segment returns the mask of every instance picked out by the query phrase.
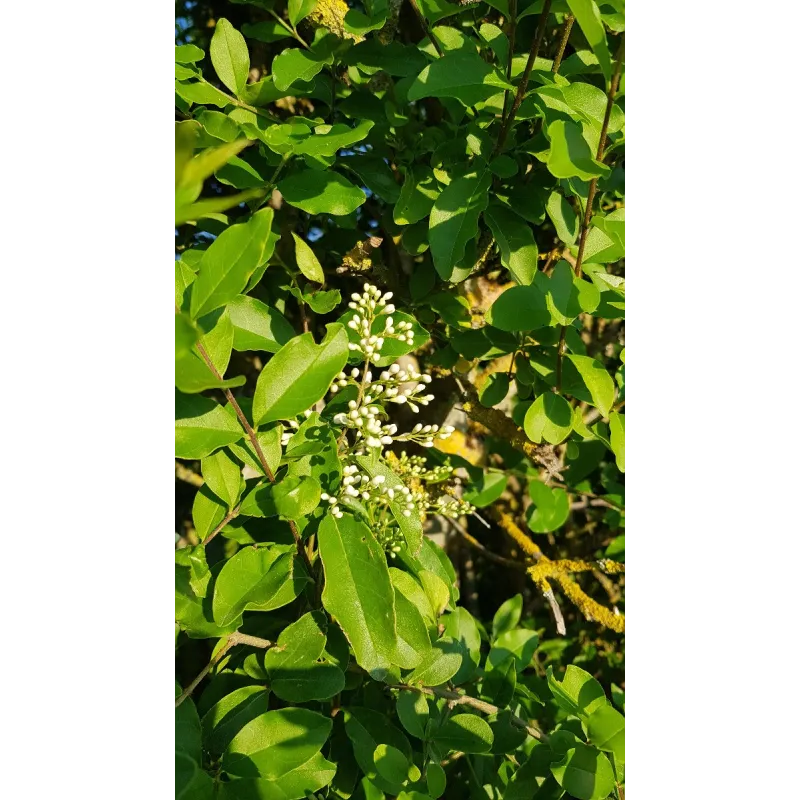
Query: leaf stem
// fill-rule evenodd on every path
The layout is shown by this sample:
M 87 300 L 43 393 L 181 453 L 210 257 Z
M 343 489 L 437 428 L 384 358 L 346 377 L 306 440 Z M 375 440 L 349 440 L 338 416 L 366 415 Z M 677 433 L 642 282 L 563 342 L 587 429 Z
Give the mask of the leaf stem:
M 275 476 L 265 457 L 255 431 L 247 419 L 235 398 L 229 389 L 225 389 L 224 394 L 237 415 L 255 451 L 264 473 L 271 483 L 276 483 Z M 292 520 L 288 520 L 298 553 L 303 561 L 310 578 L 313 574 L 312 565 L 295 522 Z M 196 346 L 200 354 L 213 374 L 220 380 L 223 380 L 202 344 L 198 342 Z
M 620 42 L 616 57 L 615 68 L 607 95 L 607 102 L 599 139 L 596 160 L 602 162 L 605 152 L 606 138 L 615 96 L 618 89 L 624 55 L 624 31 L 620 37 Z M 574 267 L 575 278 L 580 278 L 582 274 L 582 265 L 587 237 L 591 222 L 592 214 L 592 208 L 597 188 L 598 178 L 596 177 L 590 181 L 587 199 L 581 230 L 578 251 Z M 565 348 L 566 326 L 561 326 L 559 341 L 557 350 L 556 381 L 555 391 L 560 394 L 562 385 L 563 365 L 563 357 Z
M 234 631 L 227 639 L 225 643 L 218 652 L 175 700 L 175 708 L 179 707 L 185 699 L 189 697 L 212 668 L 218 664 L 228 652 L 233 647 L 239 644 L 244 644 L 265 649 L 273 647 L 275 644 L 267 640 Z
M 509 114 L 504 118 L 493 155 L 497 155 L 502 149 L 509 131 L 527 90 L 530 75 L 544 36 L 544 31 L 552 0 L 545 0 L 538 24 L 536 33 L 532 43 L 528 59 L 513 102 Z
M 276 12 L 270 9 L 267 9 L 269 14 L 274 17 L 275 20 L 290 33 L 290 35 L 294 38 L 307 49 L 310 50 L 310 46 L 304 41 L 295 28 L 282 19 Z

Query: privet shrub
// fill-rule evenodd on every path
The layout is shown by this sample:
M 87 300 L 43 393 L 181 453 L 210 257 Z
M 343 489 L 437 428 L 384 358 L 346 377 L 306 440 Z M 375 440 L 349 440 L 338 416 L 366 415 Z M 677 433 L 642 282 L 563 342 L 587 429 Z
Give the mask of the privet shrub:
M 176 655 L 176 792 L 181 799 L 288 800 L 303 798 L 623 798 L 624 791 L 623 649 L 624 517 L 624 227 L 623 0 L 496 0 L 456 4 L 440 0 L 287 0 L 253 0 L 248 4 L 188 3 L 179 14 L 176 54 Z

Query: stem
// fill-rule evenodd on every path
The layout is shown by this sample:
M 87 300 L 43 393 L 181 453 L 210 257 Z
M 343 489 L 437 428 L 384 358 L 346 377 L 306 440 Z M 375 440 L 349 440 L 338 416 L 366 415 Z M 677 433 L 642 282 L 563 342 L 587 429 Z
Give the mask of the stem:
M 502 709 L 494 705 L 470 696 L 438 687 L 414 686 L 403 684 L 389 685 L 389 688 L 405 691 L 415 691 L 425 695 L 446 699 L 449 706 L 466 705 L 490 716 L 499 713 Z M 512 714 L 511 721 L 515 726 L 526 731 L 531 736 L 540 741 L 545 742 L 550 738 L 540 730 L 519 717 Z
M 598 145 L 596 160 L 601 163 L 605 153 L 605 146 L 611 111 L 619 84 L 624 53 L 624 31 L 620 38 L 620 43 L 616 56 L 615 67 L 607 96 L 607 102 Z M 579 242 L 579 246 L 574 268 L 575 277 L 580 278 L 582 274 L 582 263 L 592 215 L 592 208 L 597 188 L 598 178 L 594 177 L 590 182 Z M 556 392 L 560 394 L 562 383 L 562 365 L 565 346 L 566 326 L 562 326 L 557 351 Z
M 204 78 L 200 77 L 201 81 L 209 85 L 221 94 L 225 96 L 230 102 L 232 104 L 250 111 L 273 122 L 280 123 L 280 120 L 275 117 L 271 114 L 263 109 L 252 106 L 225 92 L 212 84 Z
M 474 547 L 488 559 L 504 566 L 519 570 L 526 570 L 526 565 L 498 555 L 489 550 L 468 532 L 465 527 L 455 520 L 450 519 L 450 522 L 464 539 L 468 543 Z
M 236 632 L 230 635 L 225 643 L 218 652 L 196 677 L 176 699 L 175 704 L 176 708 L 181 705 L 186 698 L 190 696 L 210 670 L 220 662 L 230 649 L 238 644 L 244 644 L 265 649 L 273 647 L 275 644 L 268 640 Z
M 230 521 L 238 515 L 241 505 L 241 503 L 234 508 L 230 510 L 214 530 L 210 533 L 206 539 L 201 542 L 203 545 L 207 545 Z
M 574 21 L 574 17 L 571 13 L 565 20 L 564 27 L 552 68 L 552 73 L 558 73 L 560 66 Z
M 270 9 L 267 9 L 269 14 L 283 27 L 301 44 L 307 49 L 311 49 L 309 45 L 300 37 L 295 28 L 291 26 L 280 17 L 277 13 Z
M 509 131 L 525 94 L 532 69 L 543 39 L 545 27 L 552 0 L 545 0 L 538 24 L 536 34 L 532 43 L 528 59 L 509 114 L 504 119 L 493 155 L 498 154 L 502 149 Z
M 275 476 L 268 464 L 254 430 L 247 419 L 238 403 L 229 389 L 225 389 L 224 394 L 236 413 L 255 451 L 261 466 L 271 483 L 276 483 Z M 288 520 L 298 553 L 303 561 L 310 578 L 313 574 L 312 564 L 304 547 L 303 542 L 294 520 Z M 222 377 L 211 360 L 201 342 L 196 345 L 200 354 L 213 374 L 221 381 Z
M 409 0 L 410 3 L 424 31 L 433 45 L 436 51 L 441 58 L 445 55 L 440 45 L 433 35 L 432 29 L 423 15 L 416 1 L 417 0 Z
M 510 0 L 509 5 L 509 10 L 511 19 L 509 33 L 509 49 L 508 62 L 506 72 L 507 81 L 510 83 L 511 77 L 516 36 L 517 18 L 517 0 Z M 507 107 L 509 98 L 508 89 L 504 93 L 504 103 L 502 115 L 502 119 L 505 119 L 507 112 Z

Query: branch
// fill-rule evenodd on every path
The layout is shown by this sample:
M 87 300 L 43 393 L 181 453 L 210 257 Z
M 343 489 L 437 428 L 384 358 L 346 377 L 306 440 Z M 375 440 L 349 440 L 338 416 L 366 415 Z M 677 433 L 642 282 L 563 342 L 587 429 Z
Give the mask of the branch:
M 176 478 L 198 488 L 204 485 L 204 481 L 202 477 L 176 460 L 175 463 L 175 470 Z
M 493 155 L 497 154 L 501 151 L 508 133 L 524 97 L 532 69 L 540 48 L 544 33 L 547 18 L 550 10 L 551 0 L 545 0 L 539 20 L 535 37 L 532 43 L 528 59 L 510 111 L 506 118 L 504 119 Z
M 564 27 L 552 68 L 552 73 L 558 73 L 560 66 L 571 31 L 574 21 L 574 16 L 570 13 L 565 21 Z
M 517 20 L 517 0 L 509 0 L 510 23 L 509 38 L 509 51 L 506 78 L 510 84 L 511 78 L 516 36 Z M 505 91 L 502 118 L 504 120 L 506 116 L 509 97 L 508 91 Z
M 275 476 L 268 464 L 256 435 L 255 431 L 249 423 L 240 406 L 229 389 L 225 389 L 224 394 L 234 410 L 248 437 L 255 451 L 261 466 L 265 474 L 271 483 L 276 483 Z M 310 577 L 313 575 L 313 568 L 294 520 L 288 520 L 298 553 L 302 559 Z M 216 368 L 202 344 L 199 340 L 196 346 L 200 354 L 213 374 L 219 381 L 222 377 Z
M 616 62 L 614 71 L 607 96 L 607 102 L 598 145 L 596 160 L 602 162 L 605 151 L 605 147 L 609 122 L 614 100 L 619 84 L 624 53 L 624 31 L 620 38 L 620 43 L 616 56 Z M 593 204 L 597 187 L 598 178 L 594 177 L 590 182 L 585 211 L 582 224 L 578 251 L 574 267 L 575 277 L 580 278 L 582 274 L 582 264 L 586 242 L 591 221 Z M 563 356 L 565 348 L 566 326 L 562 326 L 557 350 L 556 389 L 557 394 L 561 392 Z
M 224 657 L 230 649 L 238 644 L 244 644 L 265 649 L 273 647 L 275 644 L 267 640 L 245 634 L 235 632 L 230 635 L 225 643 L 218 652 L 197 676 L 175 700 L 175 708 L 179 707 L 187 697 L 189 697 L 213 667 L 217 665 Z
M 241 503 L 229 510 L 225 517 L 223 519 L 201 544 L 206 545 L 234 518 L 238 515 L 241 507 Z
M 406 684 L 389 685 L 389 688 L 405 691 L 415 691 L 422 694 L 447 700 L 449 706 L 465 705 L 475 709 L 489 716 L 497 714 L 504 709 L 470 696 L 438 687 L 414 686 Z M 511 718 L 512 724 L 525 731 L 531 736 L 539 741 L 546 742 L 549 738 L 545 733 L 512 713 Z
M 409 0 L 410 3 L 424 31 L 433 45 L 440 58 L 444 56 L 444 53 L 438 41 L 434 38 L 432 30 L 420 9 L 416 0 Z
M 520 570 L 526 569 L 525 565 L 519 562 L 497 555 L 488 549 L 468 532 L 465 527 L 455 520 L 451 519 L 449 521 L 457 531 L 465 540 L 468 543 L 484 555 L 488 559 L 507 567 Z

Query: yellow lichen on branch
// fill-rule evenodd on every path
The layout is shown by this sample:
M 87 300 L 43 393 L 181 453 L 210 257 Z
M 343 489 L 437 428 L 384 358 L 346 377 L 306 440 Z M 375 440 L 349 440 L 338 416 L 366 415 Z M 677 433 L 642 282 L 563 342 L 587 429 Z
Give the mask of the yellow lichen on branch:
M 308 19 L 320 26 L 325 27 L 340 38 L 353 40 L 357 42 L 363 41 L 363 37 L 354 35 L 344 28 L 344 19 L 349 9 L 348 5 L 342 0 L 319 0 L 313 11 L 308 15 Z

